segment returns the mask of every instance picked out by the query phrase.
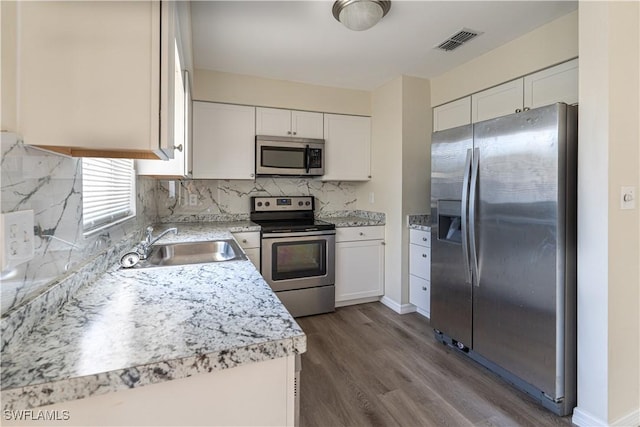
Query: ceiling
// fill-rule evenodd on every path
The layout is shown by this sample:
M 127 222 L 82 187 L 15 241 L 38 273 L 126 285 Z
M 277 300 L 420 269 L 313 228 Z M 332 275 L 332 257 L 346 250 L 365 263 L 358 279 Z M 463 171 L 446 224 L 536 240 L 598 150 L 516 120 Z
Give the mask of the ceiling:
M 402 74 L 427 78 L 432 78 L 568 13 L 578 8 L 576 1 L 393 1 L 390 12 L 373 28 L 360 32 L 348 30 L 334 19 L 331 11 L 332 1 L 237 1 L 196 1 L 191 3 L 194 65 L 198 68 L 329 86 L 367 90 L 372 90 Z M 450 53 L 432 48 L 464 27 L 484 33 Z

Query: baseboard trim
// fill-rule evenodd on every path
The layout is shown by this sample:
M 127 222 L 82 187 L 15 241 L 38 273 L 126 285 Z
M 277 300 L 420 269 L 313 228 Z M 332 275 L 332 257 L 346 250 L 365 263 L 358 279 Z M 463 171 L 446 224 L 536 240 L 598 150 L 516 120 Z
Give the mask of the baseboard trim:
M 602 420 L 583 410 L 577 407 L 573 410 L 572 423 L 580 427 L 585 427 L 606 426 L 607 424 Z
M 400 304 L 393 300 L 385 296 L 380 299 L 380 302 L 389 308 L 396 312 L 400 314 L 405 314 L 415 312 L 418 308 L 412 304 Z
M 380 296 L 376 296 L 372 297 L 368 297 L 355 299 L 344 301 L 336 302 L 335 305 L 336 308 L 341 307 L 358 304 L 368 303 L 372 302 L 376 302 L 380 300 Z
M 421 315 L 429 319 L 430 319 L 430 312 L 420 309 L 422 308 L 417 308 L 416 311 Z
M 610 424 L 583 410 L 578 407 L 573 410 L 572 422 L 580 427 L 608 426 L 613 427 L 635 427 L 640 425 L 640 408 L 627 415 L 620 418 Z

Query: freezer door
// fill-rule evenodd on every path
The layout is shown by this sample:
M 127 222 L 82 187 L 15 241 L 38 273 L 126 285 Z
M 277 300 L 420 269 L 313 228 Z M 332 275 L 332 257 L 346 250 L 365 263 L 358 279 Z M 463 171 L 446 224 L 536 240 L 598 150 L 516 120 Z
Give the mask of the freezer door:
M 475 232 L 477 253 L 478 279 L 474 287 L 473 320 L 474 324 L 473 345 L 476 352 L 541 390 L 554 400 L 562 395 L 564 322 L 565 262 L 565 237 L 566 197 L 575 198 L 575 194 L 567 194 L 567 124 L 565 120 L 568 108 L 564 103 L 549 106 L 476 124 L 474 129 L 475 145 L 479 154 L 476 193 Z
M 467 346 L 471 346 L 472 330 L 472 289 L 468 267 L 468 259 L 463 243 L 467 242 L 463 233 L 465 226 L 464 200 L 463 183 L 469 179 L 469 166 L 472 147 L 472 126 L 468 125 L 433 133 L 432 138 L 431 202 L 432 233 L 431 248 L 431 325 Z

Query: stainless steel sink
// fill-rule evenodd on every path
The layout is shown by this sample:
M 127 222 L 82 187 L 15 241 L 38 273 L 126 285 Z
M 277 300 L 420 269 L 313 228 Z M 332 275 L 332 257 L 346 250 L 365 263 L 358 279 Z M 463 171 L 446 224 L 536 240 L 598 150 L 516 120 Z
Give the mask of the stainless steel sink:
M 190 242 L 166 244 L 152 245 L 150 255 L 144 260 L 139 261 L 135 266 L 137 268 L 144 268 L 166 266 L 172 266 L 205 263 L 219 262 L 237 260 L 246 260 L 247 258 L 234 239 L 226 239 L 222 240 L 197 242 Z

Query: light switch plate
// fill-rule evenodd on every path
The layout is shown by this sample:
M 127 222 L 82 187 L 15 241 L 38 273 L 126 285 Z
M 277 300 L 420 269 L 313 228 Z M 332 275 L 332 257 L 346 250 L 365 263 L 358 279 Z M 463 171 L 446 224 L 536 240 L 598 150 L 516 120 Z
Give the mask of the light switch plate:
M 33 259 L 34 253 L 34 210 L 25 210 L 6 213 L 2 213 L 0 221 L 0 228 L 2 231 L 2 246 L 1 263 L 2 271 L 10 267 L 15 266 Z
M 636 205 L 636 197 L 637 193 L 636 191 L 636 187 L 632 186 L 621 186 L 620 207 L 621 209 L 630 210 L 635 209 Z

